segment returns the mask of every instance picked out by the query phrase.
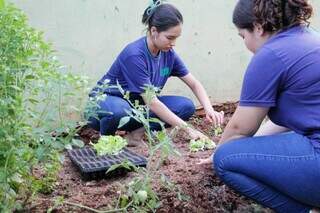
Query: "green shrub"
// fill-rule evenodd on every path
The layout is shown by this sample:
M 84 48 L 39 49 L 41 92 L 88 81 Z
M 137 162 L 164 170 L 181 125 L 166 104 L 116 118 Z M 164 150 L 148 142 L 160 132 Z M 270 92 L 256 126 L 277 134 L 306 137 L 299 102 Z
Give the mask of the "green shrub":
M 72 139 L 76 131 L 76 122 L 65 118 L 71 113 L 81 114 L 81 98 L 87 87 L 87 80 L 65 72 L 54 55 L 51 45 L 44 41 L 41 33 L 32 28 L 28 25 L 26 16 L 12 5 L 4 4 L 4 0 L 0 0 L 0 130 L 0 212 L 10 212 L 15 209 L 22 208 L 33 197 L 39 192 L 49 193 L 53 188 L 56 178 L 56 174 L 60 167 L 61 157 L 60 153 L 66 146 L 70 147 L 70 142 L 80 143 Z

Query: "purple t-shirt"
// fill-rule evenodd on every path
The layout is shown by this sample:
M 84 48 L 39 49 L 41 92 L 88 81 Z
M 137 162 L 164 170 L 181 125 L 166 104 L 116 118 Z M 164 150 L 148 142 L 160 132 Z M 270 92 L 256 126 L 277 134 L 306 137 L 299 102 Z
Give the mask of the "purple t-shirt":
M 131 93 L 140 94 L 144 92 L 143 86 L 152 85 L 161 89 L 163 88 L 168 78 L 172 76 L 182 77 L 188 74 L 188 70 L 182 61 L 172 48 L 167 52 L 160 51 L 159 55 L 155 57 L 150 52 L 147 46 L 146 36 L 139 39 L 129 44 L 124 48 L 105 75 L 98 81 L 97 85 L 102 85 L 106 79 L 110 80 L 109 85 L 117 85 L 117 80 L 125 91 L 129 91 Z M 92 96 L 99 90 L 96 86 L 89 95 Z M 104 92 L 110 93 L 117 93 L 116 91 L 108 89 Z
M 252 59 L 245 73 L 240 100 L 240 106 L 271 107 L 268 115 L 273 123 L 289 128 L 297 133 L 309 137 L 314 146 L 320 148 L 320 36 L 316 32 L 305 26 L 296 26 L 279 33 L 268 40 L 258 51 Z

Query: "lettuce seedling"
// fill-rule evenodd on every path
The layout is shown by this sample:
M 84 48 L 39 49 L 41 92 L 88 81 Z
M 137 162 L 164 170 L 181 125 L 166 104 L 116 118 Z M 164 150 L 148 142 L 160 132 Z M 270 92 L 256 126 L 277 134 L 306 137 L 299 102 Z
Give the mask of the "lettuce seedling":
M 221 136 L 221 135 L 223 132 L 222 128 L 219 126 L 215 128 L 214 131 L 214 136 Z
M 120 153 L 123 148 L 127 145 L 127 140 L 118 135 L 114 136 L 108 135 L 110 136 L 101 136 L 97 143 L 95 144 L 91 143 L 91 144 L 96 151 L 99 156 L 104 155 L 116 155 Z
M 208 138 L 204 138 L 196 140 L 191 140 L 189 146 L 190 151 L 193 152 L 204 151 L 206 149 L 214 149 L 216 146 L 214 142 Z

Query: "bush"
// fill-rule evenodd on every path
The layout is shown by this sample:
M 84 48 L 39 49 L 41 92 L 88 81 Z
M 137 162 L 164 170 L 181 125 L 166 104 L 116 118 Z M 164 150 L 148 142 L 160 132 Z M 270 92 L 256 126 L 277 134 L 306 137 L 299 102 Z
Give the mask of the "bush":
M 60 167 L 61 157 L 60 153 L 66 146 L 70 147 L 70 142 L 79 142 L 72 139 L 76 131 L 76 122 L 65 118 L 71 113 L 82 114 L 81 102 L 87 87 L 87 80 L 70 74 L 66 74 L 54 55 L 51 45 L 44 41 L 41 33 L 32 28 L 28 25 L 26 16 L 12 5 L 4 4 L 4 0 L 0 0 L 0 130 L 0 212 L 9 212 L 23 207 L 33 197 L 39 192 L 49 193 L 53 188 L 56 178 L 56 174 Z M 34 173 L 37 168 L 38 172 Z

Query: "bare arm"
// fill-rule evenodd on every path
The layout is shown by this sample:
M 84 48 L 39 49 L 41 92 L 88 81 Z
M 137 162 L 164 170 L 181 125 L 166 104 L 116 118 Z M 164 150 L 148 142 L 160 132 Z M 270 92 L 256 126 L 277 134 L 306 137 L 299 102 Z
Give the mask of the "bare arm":
M 186 131 L 189 135 L 191 139 L 205 138 L 207 137 L 200 132 L 192 128 L 184 121 L 176 115 L 169 109 L 155 96 L 149 101 L 143 96 L 142 96 L 146 104 L 147 103 L 148 103 L 150 110 L 156 114 L 161 120 L 170 125 L 174 127 L 180 127 Z
M 197 98 L 202 106 L 203 106 L 206 113 L 206 117 L 209 121 L 214 123 L 214 125 L 222 124 L 223 122 L 223 113 L 219 113 L 214 110 L 209 99 L 207 94 L 204 88 L 200 82 L 190 73 L 183 77 L 181 77 L 181 79 L 184 83 L 188 85 L 189 89 L 190 88 Z
M 186 125 L 188 124 L 176 115 L 170 110 L 156 97 L 155 97 L 150 101 L 149 106 L 150 110 L 154 113 L 163 121 L 174 127 L 177 126 L 181 126 Z M 147 103 L 146 99 L 145 101 L 144 99 L 145 103 Z
M 238 106 L 230 121 L 229 122 L 226 127 L 219 142 L 218 146 L 231 140 L 239 138 L 253 136 L 257 131 L 261 124 L 263 120 L 266 116 L 269 110 L 269 108 L 256 107 L 250 107 Z M 199 165 L 200 164 L 205 164 L 212 163 L 212 156 L 214 153 L 208 158 L 204 159 L 200 159 Z
M 256 133 L 267 113 L 269 110 L 269 108 L 255 107 L 238 106 L 234 114 L 226 127 L 219 143 L 219 145 L 224 143 L 233 139 L 245 137 L 252 136 Z

